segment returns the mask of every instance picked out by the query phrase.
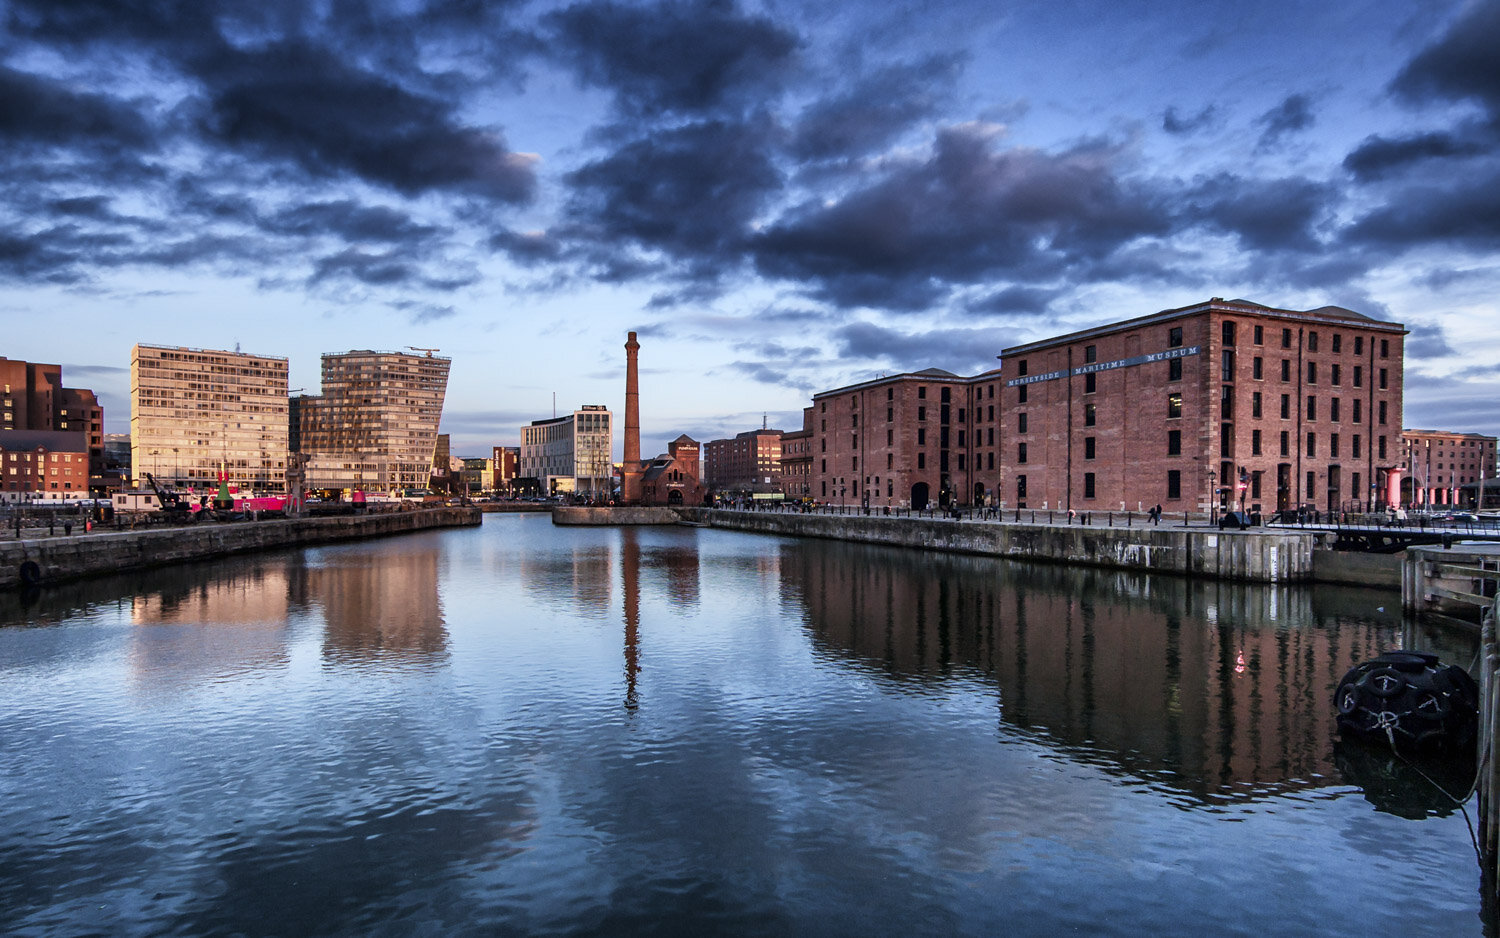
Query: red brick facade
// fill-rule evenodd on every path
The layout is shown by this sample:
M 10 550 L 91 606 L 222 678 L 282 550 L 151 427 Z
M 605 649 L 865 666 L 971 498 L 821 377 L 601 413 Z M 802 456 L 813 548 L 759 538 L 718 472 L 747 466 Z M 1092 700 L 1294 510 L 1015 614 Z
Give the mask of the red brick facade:
M 782 430 L 759 429 L 739 433 L 734 438 L 709 441 L 704 448 L 703 484 L 710 492 L 745 491 L 757 486 L 779 486 L 782 467 Z
M 703 491 L 700 481 L 700 444 L 685 435 L 681 435 L 668 445 L 668 453 L 642 464 L 640 504 L 650 506 L 698 506 L 703 504 Z
M 1402 462 L 1403 327 L 1332 306 L 1310 311 L 1276 309 L 1245 301 L 1213 301 L 1003 350 L 1004 503 L 1010 506 L 1088 511 L 1140 510 L 1160 503 L 1167 511 L 1204 511 L 1216 489 L 1218 503 L 1266 512 L 1305 505 L 1330 512 L 1386 504 L 1389 479 Z
M 994 371 L 966 379 L 936 368 L 920 372 L 897 375 L 814 395 L 811 417 L 811 496 L 821 503 L 863 506 L 924 508 L 936 505 L 988 503 L 995 496 L 1001 477 L 999 419 L 1001 373 Z
M 1407 473 L 1403 481 L 1403 502 L 1418 505 L 1476 507 L 1478 484 L 1496 477 L 1496 437 L 1470 433 L 1414 429 L 1402 431 L 1403 463 Z

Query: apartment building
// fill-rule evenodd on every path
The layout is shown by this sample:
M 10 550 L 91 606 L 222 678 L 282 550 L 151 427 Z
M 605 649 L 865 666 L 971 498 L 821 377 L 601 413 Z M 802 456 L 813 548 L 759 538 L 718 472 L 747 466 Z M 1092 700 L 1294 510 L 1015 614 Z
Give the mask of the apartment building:
M 218 350 L 139 344 L 131 350 L 131 459 L 133 479 L 143 481 L 149 472 L 163 485 L 199 492 L 213 492 L 224 472 L 232 489 L 261 493 L 283 493 L 288 449 L 288 375 L 286 358 Z
M 801 429 L 783 433 L 781 439 L 781 473 L 780 478 L 783 495 L 787 500 L 797 500 L 813 497 L 812 464 L 813 433 L 812 429 L 813 407 L 803 408 L 803 423 Z
M 22 431 L 83 433 L 89 460 L 89 474 L 95 489 L 103 484 L 104 456 L 103 409 L 92 390 L 63 387 L 61 365 L 14 360 L 0 357 L 0 431 Z M 69 451 L 77 451 L 69 443 Z
M 1302 311 L 1216 299 L 1003 350 L 1004 503 L 1020 507 L 1105 511 L 1140 510 L 1159 504 L 1169 511 L 1235 508 L 1266 512 L 1304 506 L 1330 511 L 1380 507 L 1400 500 L 1404 327 L 1334 306 Z
M 386 492 L 427 487 L 431 476 L 451 359 L 427 353 L 420 355 L 386 351 L 358 350 L 322 356 L 322 394 L 297 397 L 299 451 L 306 457 L 306 483 L 310 488 Z
M 781 430 L 763 428 L 741 432 L 732 438 L 709 441 L 703 448 L 703 484 L 708 490 L 716 492 L 750 491 L 757 488 L 779 491 L 782 470 L 783 434 Z

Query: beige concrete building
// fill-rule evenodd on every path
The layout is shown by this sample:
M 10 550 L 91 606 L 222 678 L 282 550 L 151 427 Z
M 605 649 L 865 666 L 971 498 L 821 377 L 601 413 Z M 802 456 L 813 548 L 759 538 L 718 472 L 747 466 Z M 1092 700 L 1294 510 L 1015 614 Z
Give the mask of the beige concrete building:
M 612 413 L 603 405 L 584 405 L 581 409 L 565 416 L 535 421 L 521 428 L 520 464 L 517 477 L 538 479 L 544 492 L 589 494 L 608 497 L 611 489 Z
M 205 493 L 216 489 L 221 469 L 227 473 L 230 485 L 246 492 L 283 493 L 288 445 L 288 359 L 234 352 L 141 344 L 131 350 L 131 448 L 132 478 L 143 481 L 148 471 L 161 483 Z
M 430 480 L 451 358 L 382 351 L 358 350 L 322 356 L 322 395 L 297 397 L 298 449 L 306 458 L 306 484 L 309 488 L 387 492 L 426 487 Z

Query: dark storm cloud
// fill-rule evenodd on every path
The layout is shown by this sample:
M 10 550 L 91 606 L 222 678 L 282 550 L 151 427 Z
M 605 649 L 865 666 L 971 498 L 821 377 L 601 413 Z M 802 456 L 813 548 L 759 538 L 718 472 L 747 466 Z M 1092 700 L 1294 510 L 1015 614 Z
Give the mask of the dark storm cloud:
M 971 283 L 1002 276 L 1029 282 L 1097 261 L 1138 236 L 1168 233 L 1170 215 L 1159 193 L 1124 179 L 1115 171 L 1115 153 L 1104 147 L 1089 144 L 1056 154 L 1020 148 L 996 152 L 985 133 L 961 126 L 940 132 L 931 159 L 896 166 L 881 178 L 831 204 L 812 201 L 791 212 L 752 241 L 757 265 L 763 274 L 815 284 L 815 294 L 841 306 L 878 305 L 888 308 L 923 308 L 942 296 L 952 284 Z
M 502 202 L 523 203 L 532 199 L 535 183 L 531 162 L 509 151 L 498 133 L 462 125 L 455 120 L 450 103 L 410 91 L 392 81 L 331 58 L 324 48 L 297 41 L 276 43 L 250 51 L 224 51 L 211 63 L 203 63 L 200 74 L 211 91 L 201 129 L 211 140 L 232 148 L 290 161 L 316 176 L 350 173 L 410 196 L 429 190 L 460 190 Z
M 975 302 L 968 304 L 971 310 L 1005 315 L 1016 314 L 1042 314 L 1054 300 L 1066 291 L 1060 289 L 1019 286 L 1012 286 L 992 293 Z
M 934 115 L 958 76 L 962 63 L 958 56 L 933 56 L 921 62 L 888 67 L 862 77 L 846 88 L 809 106 L 798 118 L 790 146 L 792 154 L 807 161 L 861 156 L 889 143 L 916 122 Z
M 1462 17 L 1453 24 L 1447 33 L 1414 57 L 1401 71 L 1391 85 L 1394 93 L 1414 103 L 1421 104 L 1433 101 L 1474 100 L 1486 109 L 1492 122 L 1500 123 L 1500 67 L 1495 50 L 1500 49 L 1500 3 L 1488 0 L 1470 6 Z
M 612 254 L 623 243 L 666 252 L 688 261 L 696 274 L 712 274 L 701 266 L 734 258 L 747 226 L 767 195 L 782 184 L 767 143 L 768 128 L 760 122 L 740 123 L 709 121 L 659 131 L 624 145 L 606 157 L 584 166 L 565 177 L 574 192 L 567 209 L 571 231 Z
M 835 330 L 834 339 L 842 358 L 891 363 L 897 371 L 910 371 L 936 367 L 962 375 L 978 374 L 999 367 L 996 359 L 1001 349 L 1014 341 L 1014 333 L 996 328 L 955 328 L 926 330 L 916 333 L 907 333 L 866 322 L 854 322 Z
M 627 114 L 657 117 L 664 112 L 685 114 L 706 112 L 723 106 L 763 100 L 776 91 L 792 64 L 798 45 L 797 37 L 767 18 L 743 14 L 731 0 L 667 0 L 644 6 L 604 2 L 578 3 L 545 17 L 544 23 L 555 33 L 557 56 L 576 70 L 584 82 L 613 92 L 617 106 Z
M 1493 151 L 1496 141 L 1459 130 L 1427 132 L 1393 139 L 1375 135 L 1368 137 L 1344 159 L 1342 166 L 1362 182 L 1377 180 L 1424 161 L 1469 157 Z
M 152 146 L 155 135 L 150 123 L 133 104 L 109 95 L 74 90 L 62 82 L 0 65 L 0 139 L 10 148 L 26 143 L 54 146 L 62 145 L 95 148 L 127 147 L 133 149 Z
M 1309 98 L 1301 94 L 1293 94 L 1284 99 L 1280 104 L 1263 114 L 1256 123 L 1263 129 L 1258 144 L 1258 148 L 1267 149 L 1279 145 L 1288 135 L 1308 129 L 1313 125 L 1314 119 Z
M 382 206 L 364 206 L 349 199 L 305 204 L 280 210 L 262 223 L 267 230 L 278 233 L 311 236 L 331 234 L 352 242 L 418 242 L 431 236 L 437 230 L 432 226 L 417 224 L 406 213 Z
M 1185 135 L 1214 126 L 1218 123 L 1218 112 L 1214 105 L 1210 104 L 1202 108 L 1196 115 L 1182 115 L 1175 106 L 1169 106 L 1163 114 L 1162 127 L 1166 132 L 1176 135 Z
M 558 260 L 563 252 L 563 246 L 554 238 L 544 232 L 516 232 L 508 229 L 495 232 L 489 239 L 489 245 L 491 249 L 504 252 L 515 262 L 527 266 Z
M 1418 322 L 1409 320 L 1405 324 L 1411 332 L 1402 346 L 1408 362 L 1453 356 L 1457 353 L 1450 342 L 1442 325 L 1435 321 L 1426 321 Z
M 1478 250 L 1493 250 L 1500 246 L 1500 165 L 1493 161 L 1488 165 L 1469 174 L 1452 174 L 1429 183 L 1414 184 L 1391 193 L 1384 204 L 1356 220 L 1348 229 L 1347 238 L 1353 244 L 1397 249 L 1424 244 L 1444 244 Z
M 351 280 L 373 287 L 407 286 L 429 290 L 450 291 L 472 283 L 476 279 L 474 275 L 443 278 L 428 274 L 420 262 L 401 251 L 373 252 L 352 248 L 318 259 L 307 282 L 312 285 L 339 280 Z
M 1236 236 L 1245 247 L 1262 251 L 1311 251 L 1319 247 L 1318 228 L 1329 223 L 1340 194 L 1334 186 L 1299 177 L 1257 179 L 1221 174 L 1197 183 L 1186 195 L 1189 207 L 1187 220 Z

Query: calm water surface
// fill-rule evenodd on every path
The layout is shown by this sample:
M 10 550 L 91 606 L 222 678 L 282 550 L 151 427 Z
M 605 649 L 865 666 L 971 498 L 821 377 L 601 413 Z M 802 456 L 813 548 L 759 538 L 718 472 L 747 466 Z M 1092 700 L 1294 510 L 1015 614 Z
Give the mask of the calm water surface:
M 1400 643 L 1399 596 L 1369 591 L 1231 586 L 682 528 L 554 529 L 546 516 L 489 516 L 482 527 L 271 554 L 0 599 L 0 934 L 972 934 L 1480 935 L 1479 877 L 1463 814 L 1387 757 L 1335 743 L 1329 698 L 1345 668 Z M 1468 665 L 1473 639 L 1428 632 L 1419 643 Z

